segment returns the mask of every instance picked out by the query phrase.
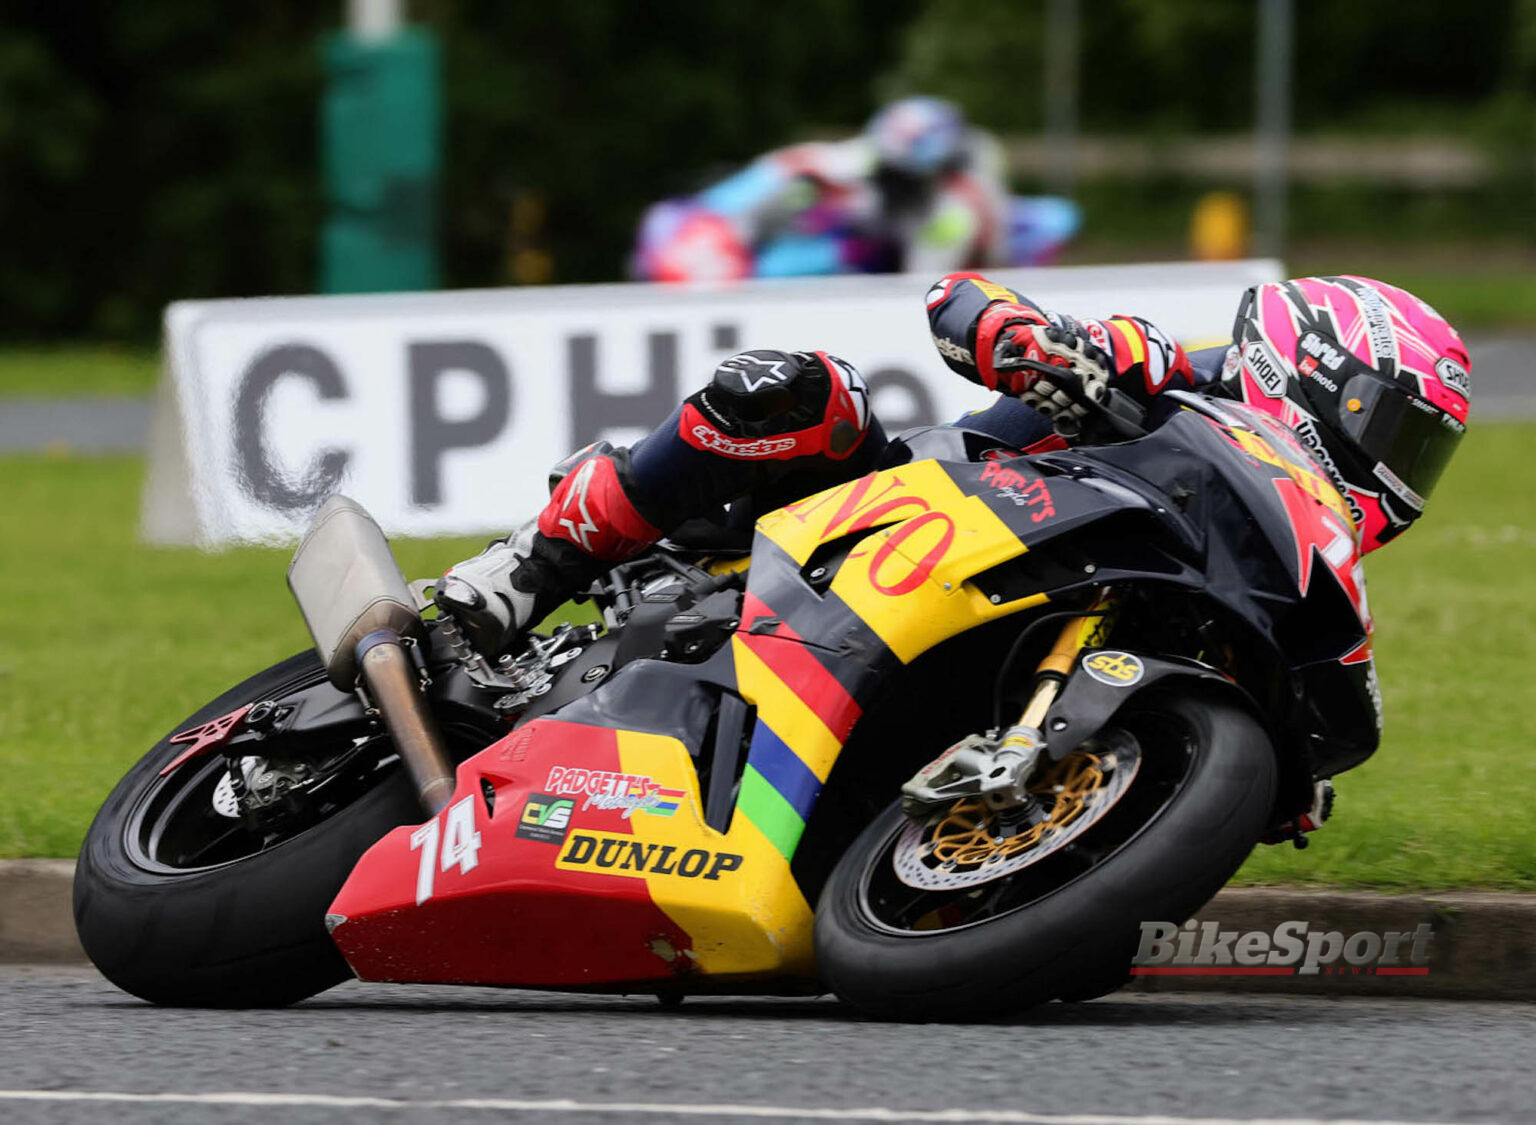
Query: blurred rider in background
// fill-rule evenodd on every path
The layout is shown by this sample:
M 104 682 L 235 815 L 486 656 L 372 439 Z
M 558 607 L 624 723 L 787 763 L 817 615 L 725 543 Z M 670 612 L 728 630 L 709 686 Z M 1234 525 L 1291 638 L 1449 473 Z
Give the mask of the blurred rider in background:
M 1154 427 L 1180 406 L 1167 392 L 1186 391 L 1245 405 L 1299 458 L 1312 458 L 1338 490 L 1353 526 L 1338 526 L 1365 553 L 1391 540 L 1414 522 L 1467 427 L 1471 359 L 1456 331 L 1428 305 L 1396 286 L 1355 276 L 1312 277 L 1254 286 L 1239 301 L 1231 344 L 1189 353 L 1149 321 L 1132 315 L 1082 320 L 1052 311 L 976 273 L 943 276 L 927 293 L 928 328 L 945 363 L 957 374 L 1001 393 L 991 406 L 957 422 L 996 441 L 993 457 L 1120 440 L 1099 422 L 1102 407 L 1128 400 Z M 446 572 L 434 595 L 484 654 L 495 655 L 608 568 L 698 519 L 724 519 L 747 536 L 755 516 L 880 467 L 888 439 L 869 407 L 866 383 L 852 364 L 827 353 L 759 349 L 732 356 L 662 424 L 628 450 L 597 442 L 555 467 L 551 501 L 536 519 Z
M 799 144 L 767 153 L 741 171 L 693 197 L 655 204 L 644 217 L 632 266 L 636 276 L 645 280 L 686 281 L 882 272 L 922 272 L 931 275 L 969 267 L 1045 262 L 1077 229 L 1077 208 L 1069 201 L 1052 197 L 1012 199 L 1007 192 L 1003 155 L 995 137 L 969 126 L 953 103 L 930 97 L 910 97 L 891 103 L 876 114 L 861 134 L 846 141 Z

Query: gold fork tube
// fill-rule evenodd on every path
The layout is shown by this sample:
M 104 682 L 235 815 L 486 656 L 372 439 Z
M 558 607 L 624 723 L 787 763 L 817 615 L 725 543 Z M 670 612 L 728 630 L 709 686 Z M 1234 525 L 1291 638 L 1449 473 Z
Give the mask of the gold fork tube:
M 1056 700 L 1082 649 L 1100 646 L 1112 629 L 1119 605 L 1119 598 L 1109 589 L 1105 589 L 1083 616 L 1068 620 L 1062 628 L 1054 645 L 1036 669 L 1036 686 L 1016 726 L 1040 730 L 1050 707 Z

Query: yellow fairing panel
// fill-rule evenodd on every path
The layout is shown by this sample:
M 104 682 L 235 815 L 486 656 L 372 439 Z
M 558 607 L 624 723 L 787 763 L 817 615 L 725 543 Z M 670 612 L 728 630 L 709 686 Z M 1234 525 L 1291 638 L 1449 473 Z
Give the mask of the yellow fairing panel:
M 1046 601 L 1043 593 L 996 604 L 967 580 L 1027 550 L 1018 536 L 979 499 L 961 491 L 937 462 L 922 462 L 851 481 L 763 517 L 757 529 L 803 565 L 821 544 L 855 535 L 856 541 L 830 587 L 905 663 L 941 641 L 982 623 Z M 711 976 L 813 975 L 812 912 L 792 878 L 788 859 L 803 827 L 804 809 L 796 811 L 748 766 L 747 780 L 759 784 L 750 794 L 744 781 L 742 799 L 726 834 L 704 825 L 696 773 L 683 743 L 667 737 L 624 731 L 617 735 L 622 770 L 689 793 L 684 807 L 673 817 L 634 817 L 628 841 L 672 847 L 669 858 L 692 853 L 695 874 L 637 869 L 633 877 L 645 879 L 651 899 L 691 937 L 698 970 Z M 758 708 L 759 731 L 766 728 L 817 782 L 825 780 L 843 745 L 830 723 L 738 636 L 732 643 L 740 693 Z
M 961 492 L 938 462 L 926 461 L 869 475 L 801 501 L 762 518 L 757 529 L 803 565 L 820 544 L 866 529 L 873 531 L 851 551 L 830 587 L 906 663 L 942 640 L 976 625 L 1046 601 L 1044 594 L 993 605 L 968 579 L 1026 551 L 1023 541 L 978 498 Z
M 696 771 L 685 746 L 675 738 L 629 731 L 617 732 L 621 771 L 651 777 L 667 787 L 686 790 L 688 797 L 674 817 L 633 816 L 632 833 L 623 840 L 673 847 L 675 857 L 705 851 L 702 869 L 689 876 L 674 869 L 662 875 L 648 870 L 642 874 L 652 901 L 690 936 L 697 970 L 711 976 L 760 975 L 813 977 L 812 911 L 793 880 L 788 862 L 747 817 L 735 816 L 727 833 L 719 833 L 704 824 Z

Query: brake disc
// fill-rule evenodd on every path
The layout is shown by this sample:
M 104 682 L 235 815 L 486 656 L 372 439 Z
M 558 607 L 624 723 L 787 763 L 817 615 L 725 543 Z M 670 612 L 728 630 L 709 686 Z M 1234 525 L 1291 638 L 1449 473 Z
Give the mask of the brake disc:
M 1011 836 L 1000 825 L 998 816 L 977 799 L 966 799 L 903 828 L 893 850 L 893 868 L 904 885 L 927 890 L 953 889 L 982 884 L 1022 870 L 1070 843 L 1098 821 L 1120 800 L 1137 774 L 1142 759 L 1138 743 L 1126 734 L 1107 744 L 1076 750 L 1045 771 L 1028 789 L 1051 811 L 1045 821 Z

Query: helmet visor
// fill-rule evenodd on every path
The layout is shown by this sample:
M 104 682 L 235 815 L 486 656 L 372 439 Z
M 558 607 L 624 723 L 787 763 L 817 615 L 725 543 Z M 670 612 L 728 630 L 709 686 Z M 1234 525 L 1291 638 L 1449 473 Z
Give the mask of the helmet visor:
M 1373 375 L 1360 375 L 1348 380 L 1340 394 L 1338 412 L 1341 430 L 1357 444 L 1367 457 L 1383 464 L 1420 497 L 1428 498 L 1464 434 L 1465 426 L 1434 405 L 1394 383 Z

